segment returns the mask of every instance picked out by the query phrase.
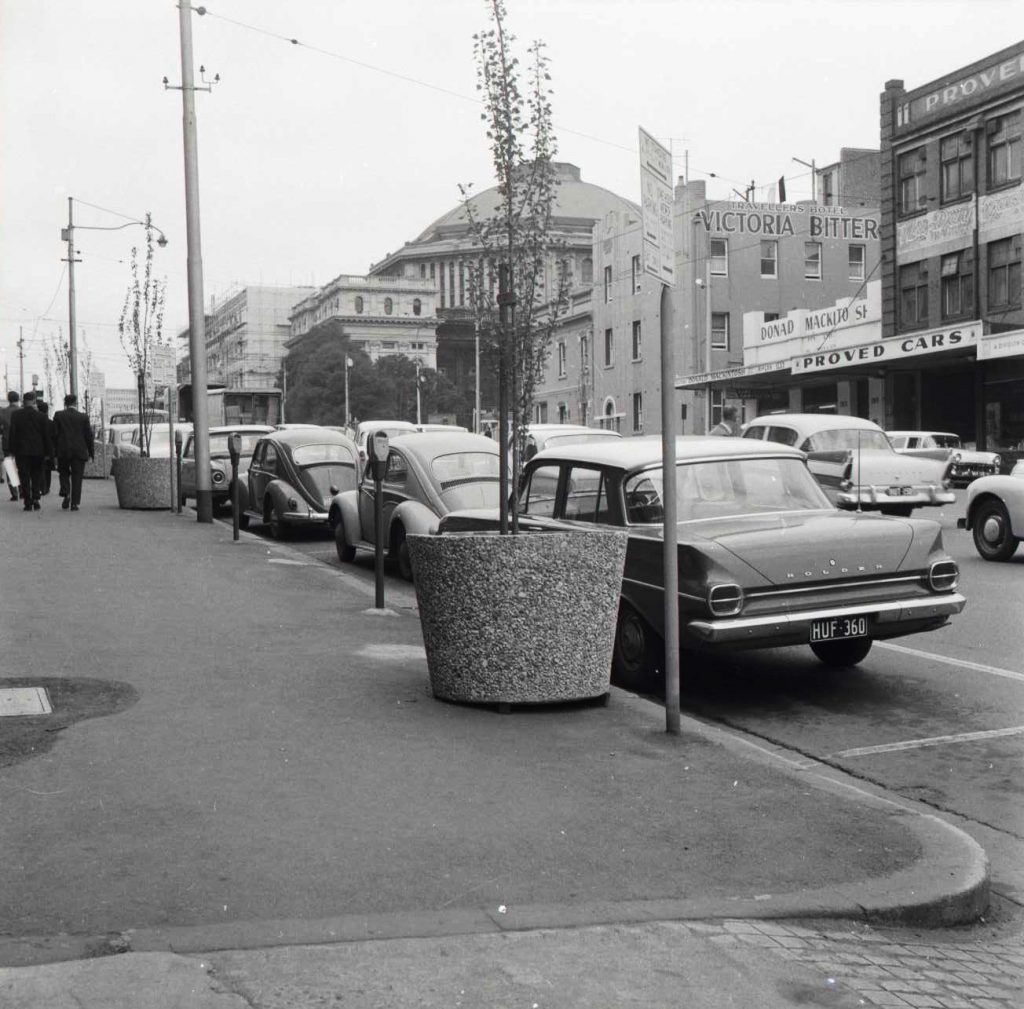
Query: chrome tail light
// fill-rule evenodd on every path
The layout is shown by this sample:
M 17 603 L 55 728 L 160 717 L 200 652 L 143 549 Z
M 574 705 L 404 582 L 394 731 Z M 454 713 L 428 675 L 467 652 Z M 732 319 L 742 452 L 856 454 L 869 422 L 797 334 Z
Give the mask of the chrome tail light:
M 742 588 L 736 583 L 724 583 L 710 586 L 707 593 L 707 601 L 710 612 L 715 616 L 733 616 L 740 613 L 744 604 L 744 594 Z
M 943 473 L 941 482 L 944 489 L 949 489 L 952 483 L 953 470 L 957 460 L 955 457 L 949 460 Z
M 226 478 L 224 472 L 221 470 L 217 469 L 212 471 L 211 476 L 212 483 L 216 484 L 220 484 L 224 482 Z
M 945 559 L 931 563 L 928 573 L 928 586 L 934 592 L 943 592 L 952 591 L 957 587 L 959 579 L 959 569 L 957 563 L 951 559 Z

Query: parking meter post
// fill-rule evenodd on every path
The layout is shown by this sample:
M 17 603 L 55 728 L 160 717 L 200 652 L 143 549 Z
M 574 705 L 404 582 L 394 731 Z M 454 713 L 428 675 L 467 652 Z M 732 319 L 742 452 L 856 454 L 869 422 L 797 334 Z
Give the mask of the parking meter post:
M 232 513 L 233 541 L 239 541 L 239 498 L 238 475 L 241 447 L 241 436 L 237 431 L 229 435 L 228 444 L 232 475 L 231 482 Z
M 375 607 L 380 610 L 385 608 L 383 571 L 384 563 L 384 525 L 382 485 L 386 470 L 389 451 L 388 438 L 386 432 L 378 431 L 370 434 L 367 440 L 367 449 L 374 485 L 374 532 L 375 554 Z
M 176 481 L 174 481 L 175 495 L 175 505 L 176 513 L 180 514 L 182 510 L 181 476 L 182 470 L 182 432 L 179 427 L 174 433 L 175 461 Z

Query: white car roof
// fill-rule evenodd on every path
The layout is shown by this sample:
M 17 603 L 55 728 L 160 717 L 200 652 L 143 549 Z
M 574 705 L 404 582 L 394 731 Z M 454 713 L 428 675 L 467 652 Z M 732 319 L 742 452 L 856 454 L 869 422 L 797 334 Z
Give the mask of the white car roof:
M 945 437 L 950 437 L 959 438 L 959 435 L 952 432 L 929 430 L 887 430 L 886 434 L 893 437 L 901 437 L 930 436 L 939 435 Z
M 662 459 L 662 440 L 660 435 L 621 438 L 557 446 L 541 451 L 529 461 L 532 466 L 544 461 L 569 461 L 613 466 L 623 469 L 632 469 L 660 463 Z M 784 456 L 805 459 L 804 453 L 796 449 L 773 442 L 729 437 L 688 435 L 676 437 L 676 454 L 678 462 L 706 459 L 769 456 Z
M 825 430 L 860 429 L 882 432 L 880 426 L 869 420 L 852 415 L 830 414 L 770 414 L 754 418 L 745 427 L 757 425 L 772 426 L 788 426 L 805 435 Z

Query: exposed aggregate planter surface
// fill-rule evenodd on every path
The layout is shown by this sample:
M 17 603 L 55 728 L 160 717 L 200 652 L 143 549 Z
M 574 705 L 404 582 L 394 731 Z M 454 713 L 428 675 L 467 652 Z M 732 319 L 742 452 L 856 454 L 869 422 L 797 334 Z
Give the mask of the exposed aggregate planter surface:
M 432 692 L 440 699 L 481 703 L 543 703 L 597 697 L 609 692 L 611 663 L 627 539 L 623 532 L 587 530 L 506 535 L 483 533 L 408 537 Z
M 172 492 L 169 460 L 165 458 L 153 458 L 134 456 L 126 456 L 115 459 L 111 470 L 115 480 L 119 507 L 123 509 L 166 509 L 172 506 Z
M 106 443 L 95 444 L 94 458 L 86 463 L 84 477 L 88 479 L 107 479 L 111 473 L 111 466 L 113 459 L 111 448 Z

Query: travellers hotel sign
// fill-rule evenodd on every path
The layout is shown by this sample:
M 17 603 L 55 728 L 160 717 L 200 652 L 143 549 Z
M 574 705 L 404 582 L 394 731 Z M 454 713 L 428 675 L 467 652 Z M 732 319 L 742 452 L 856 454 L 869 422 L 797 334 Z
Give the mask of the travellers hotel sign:
M 852 217 L 843 207 L 820 207 L 784 204 L 734 203 L 717 206 L 697 212 L 697 220 L 709 234 L 746 234 L 773 237 L 793 236 L 798 233 L 814 238 L 857 240 L 879 240 L 879 223 L 874 217 Z

